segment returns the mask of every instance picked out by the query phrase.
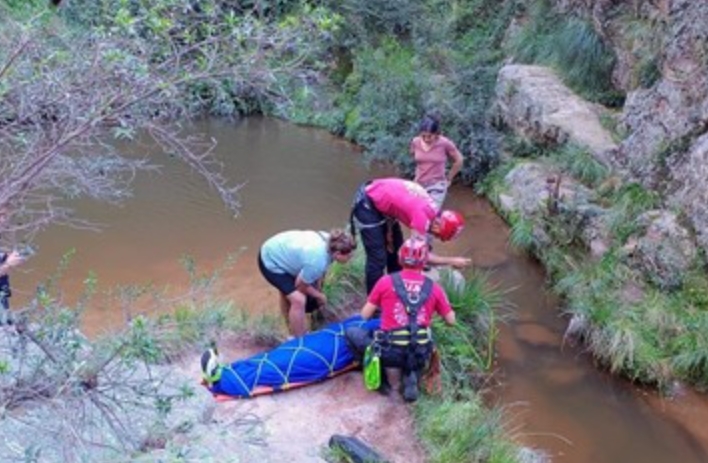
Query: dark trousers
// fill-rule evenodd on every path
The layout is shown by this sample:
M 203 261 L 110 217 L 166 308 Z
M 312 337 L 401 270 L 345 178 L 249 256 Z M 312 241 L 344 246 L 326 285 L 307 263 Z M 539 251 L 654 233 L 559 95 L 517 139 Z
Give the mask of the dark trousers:
M 363 191 L 363 186 L 357 193 L 352 213 L 359 223 L 359 229 L 366 256 L 365 270 L 366 290 L 369 295 L 375 284 L 386 272 L 391 273 L 402 270 L 398 260 L 397 252 L 403 242 L 403 234 L 399 223 L 394 220 L 389 220 L 375 208 Z
M 0 308 L 7 310 L 9 309 L 9 299 L 11 295 L 10 284 L 8 275 L 0 276 Z

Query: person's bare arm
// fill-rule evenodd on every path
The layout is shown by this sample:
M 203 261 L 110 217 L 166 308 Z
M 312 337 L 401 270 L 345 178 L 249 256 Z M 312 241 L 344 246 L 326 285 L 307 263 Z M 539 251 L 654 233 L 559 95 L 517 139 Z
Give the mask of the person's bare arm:
M 447 265 L 451 266 L 455 268 L 462 268 L 470 266 L 472 262 L 471 258 L 464 257 L 460 256 L 441 256 L 430 252 L 428 259 L 428 263 L 431 265 Z
M 451 159 L 452 158 L 453 162 L 448 173 L 448 183 L 451 184 L 456 176 L 462 168 L 464 161 L 463 157 L 459 150 L 455 147 L 450 154 Z
M 454 325 L 456 322 L 456 317 L 455 312 L 451 310 L 451 311 L 446 314 L 446 315 L 442 317 L 445 322 L 449 325 Z
M 377 307 L 373 304 L 367 301 L 361 310 L 361 315 L 363 319 L 367 320 L 371 318 L 375 312 Z
M 309 284 L 303 281 L 299 275 L 296 279 L 295 284 L 297 290 L 316 299 L 320 302 L 320 305 L 326 305 L 327 301 L 326 295 L 319 289 L 318 284 L 319 280 L 313 284 Z
M 7 256 L 6 260 L 0 266 L 0 276 L 7 275 L 12 268 L 22 263 L 24 259 L 21 254 L 17 251 L 11 251 Z

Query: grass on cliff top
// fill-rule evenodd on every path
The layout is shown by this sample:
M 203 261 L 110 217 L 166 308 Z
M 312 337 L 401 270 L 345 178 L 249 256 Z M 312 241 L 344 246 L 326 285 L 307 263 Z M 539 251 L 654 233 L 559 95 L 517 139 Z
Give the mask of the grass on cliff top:
M 531 64 L 540 64 L 550 66 L 558 71 L 568 86 L 589 100 L 611 106 L 622 105 L 623 97 L 612 87 L 612 72 L 616 58 L 612 50 L 606 46 L 589 21 L 557 12 L 547 0 L 532 2 L 527 8 L 526 19 L 520 31 L 512 37 L 507 46 L 507 52 L 521 62 Z

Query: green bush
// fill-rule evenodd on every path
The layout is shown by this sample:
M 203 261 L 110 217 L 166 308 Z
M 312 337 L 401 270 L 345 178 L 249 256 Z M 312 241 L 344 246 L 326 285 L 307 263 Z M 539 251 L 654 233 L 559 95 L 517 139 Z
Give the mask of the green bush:
M 349 18 L 348 23 L 348 35 L 346 39 L 346 45 L 352 45 L 352 41 L 360 44 L 362 40 L 375 42 L 378 38 L 391 36 L 402 37 L 408 36 L 423 12 L 424 4 L 420 2 L 408 0 L 330 0 L 325 3 L 332 9 Z
M 293 105 L 311 105 L 312 101 L 295 93 L 302 87 L 314 87 L 313 82 L 320 82 L 332 54 L 333 37 L 342 19 L 324 7 L 314 7 L 303 1 L 225 2 L 214 0 L 186 3 L 182 0 L 147 1 L 143 0 L 73 0 L 59 10 L 61 17 L 76 29 L 100 42 L 108 37 L 128 38 L 141 55 L 149 56 L 155 66 L 168 66 L 178 62 L 180 67 L 195 73 L 203 72 L 217 63 L 229 71 L 207 76 L 192 83 L 178 97 L 191 112 L 227 116 L 262 113 L 289 117 Z
M 353 71 L 345 83 L 345 93 L 339 101 L 345 115 L 344 123 L 345 129 L 344 135 L 367 148 L 367 158 L 374 160 L 392 160 L 406 155 L 409 141 L 414 132 L 413 128 L 423 114 L 422 97 L 427 86 L 425 69 L 411 48 L 391 40 L 385 40 L 379 48 L 368 47 L 360 51 L 355 58 Z

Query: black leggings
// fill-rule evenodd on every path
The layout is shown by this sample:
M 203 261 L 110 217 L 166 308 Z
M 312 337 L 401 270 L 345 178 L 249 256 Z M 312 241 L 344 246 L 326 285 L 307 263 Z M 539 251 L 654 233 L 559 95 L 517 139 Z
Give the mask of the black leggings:
M 383 276 L 385 271 L 392 273 L 402 269 L 398 261 L 397 252 L 403 242 L 403 235 L 400 225 L 397 221 L 387 218 L 375 208 L 364 192 L 362 186 L 357 193 L 353 207 L 352 214 L 359 223 L 359 229 L 366 255 L 365 276 L 367 294 L 370 294 L 377 281 Z M 392 235 L 391 250 L 387 245 L 387 235 L 390 231 Z

